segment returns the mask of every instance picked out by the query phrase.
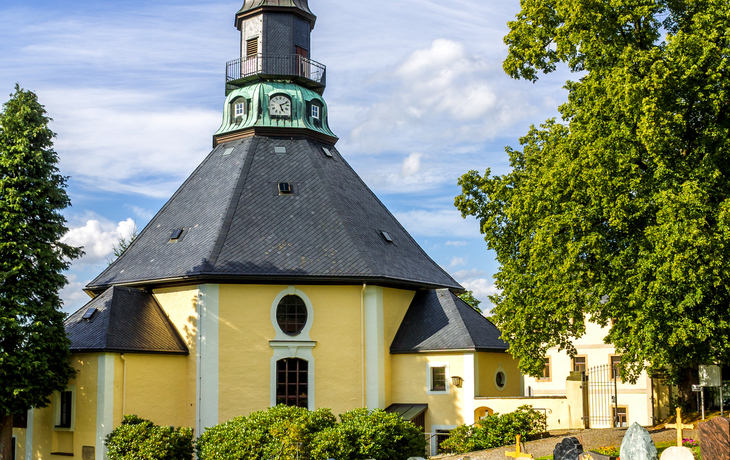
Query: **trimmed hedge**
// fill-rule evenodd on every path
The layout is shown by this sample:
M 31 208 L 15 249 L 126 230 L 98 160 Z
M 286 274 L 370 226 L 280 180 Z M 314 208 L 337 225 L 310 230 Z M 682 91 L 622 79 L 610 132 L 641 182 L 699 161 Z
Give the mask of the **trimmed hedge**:
M 387 460 L 406 459 L 413 456 L 424 456 L 426 442 L 423 433 L 410 422 L 405 422 L 398 414 L 389 414 L 381 410 L 370 412 L 365 409 L 358 409 L 340 415 L 340 424 L 327 408 L 311 412 L 305 409 L 280 405 L 264 411 L 255 412 L 246 417 L 237 417 L 227 422 L 207 429 L 199 438 L 197 444 L 199 459 L 204 460 L 272 459 L 283 460 L 308 460 L 325 460 L 329 458 L 340 460 L 362 460 L 366 459 Z
M 282 460 L 296 459 L 298 450 L 300 460 L 308 460 L 314 458 L 309 455 L 309 446 L 317 432 L 336 426 L 336 419 L 329 409 L 319 409 L 311 412 L 303 408 L 280 405 L 264 411 L 254 412 L 247 417 L 241 416 L 207 429 L 197 440 L 198 457 L 202 460 L 276 459 Z
M 193 429 L 185 427 L 176 428 L 169 426 L 162 426 L 154 425 L 151 421 L 143 419 L 134 415 L 126 415 L 120 426 L 113 430 L 105 439 L 105 444 L 108 450 L 108 456 L 110 460 L 191 460 L 193 456 Z
M 472 425 L 463 425 L 451 431 L 449 438 L 444 441 L 440 447 L 444 452 L 453 453 L 463 453 L 493 448 L 515 443 L 515 437 L 518 433 L 525 439 L 529 436 L 543 433 L 546 429 L 546 415 L 542 412 L 534 410 L 531 406 L 526 405 L 519 407 L 516 411 L 502 415 L 494 414 L 476 422 Z
M 406 459 L 410 457 L 422 457 L 425 452 L 427 442 L 423 433 L 413 423 L 404 421 L 398 414 L 390 413 L 378 409 L 370 412 L 366 409 L 357 409 L 340 415 L 341 423 L 317 434 L 312 444 L 311 451 L 312 458 L 317 459 L 357 460 L 376 459 L 374 460 Z

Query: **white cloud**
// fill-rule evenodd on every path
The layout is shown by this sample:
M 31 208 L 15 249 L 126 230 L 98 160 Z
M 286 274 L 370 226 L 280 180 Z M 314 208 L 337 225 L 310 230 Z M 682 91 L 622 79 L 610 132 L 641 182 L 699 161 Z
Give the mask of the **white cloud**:
M 452 274 L 457 280 L 462 279 L 470 279 L 483 276 L 487 274 L 486 272 L 475 268 L 465 270 L 461 270 Z
M 438 210 L 417 210 L 405 212 L 394 213 L 399 222 L 405 226 L 411 234 L 425 236 L 440 236 L 464 238 L 480 238 L 479 225 L 477 221 L 473 218 L 463 219 L 460 213 L 455 209 L 442 209 Z
M 371 104 L 365 112 L 358 112 L 363 116 L 351 131 L 350 141 L 367 151 L 398 150 L 416 140 L 438 142 L 459 140 L 468 137 L 471 142 L 490 139 L 503 134 L 504 129 L 534 113 L 535 109 L 519 91 L 511 89 L 513 83 L 504 73 L 499 65 L 500 59 L 489 60 L 472 55 L 463 43 L 454 40 L 436 39 L 427 47 L 413 51 L 402 63 L 388 73 L 384 72 L 380 77 L 390 83 L 385 91 L 389 98 Z
M 466 261 L 463 257 L 454 256 L 451 260 L 450 265 L 448 266 L 453 267 L 466 265 Z
M 459 247 L 464 246 L 468 244 L 468 242 L 464 241 L 447 241 L 445 244 L 448 246 L 452 246 Z
M 112 254 L 114 245 L 118 244 L 118 239 L 123 238 L 128 239 L 131 235 L 135 227 L 134 221 L 130 218 L 118 223 L 115 227 L 108 222 L 103 222 L 99 220 L 88 220 L 83 226 L 72 228 L 69 231 L 60 241 L 75 246 L 83 246 L 86 254 L 76 263 L 89 264 L 93 264 L 102 261 Z
M 136 206 L 132 205 L 130 207 L 133 213 L 138 217 L 143 220 L 147 221 L 151 220 L 154 215 L 155 215 L 155 211 L 154 211 Z
M 489 301 L 488 297 L 500 292 L 491 279 L 485 278 L 473 278 L 460 283 L 468 290 L 473 291 L 475 297 L 476 297 L 483 302 L 488 303 Z
M 162 100 L 156 95 L 126 91 L 77 89 L 79 90 L 49 90 L 42 93 L 48 109 L 55 117 L 51 128 L 59 133 L 55 148 L 61 158 L 60 165 L 62 171 L 90 187 L 116 192 L 136 193 L 160 198 L 169 196 L 210 150 L 210 135 L 220 123 L 220 113 L 208 110 L 165 107 L 161 110 Z
M 423 154 L 414 152 L 404 159 L 402 164 L 401 171 L 402 176 L 411 176 L 416 174 L 420 171 L 421 167 L 421 158 Z
M 65 306 L 64 310 L 70 313 L 69 309 L 75 309 L 76 306 L 82 305 L 92 299 L 83 291 L 83 287 L 91 281 L 79 282 L 78 280 L 78 276 L 74 274 L 67 274 L 68 284 L 61 290 L 59 294 Z

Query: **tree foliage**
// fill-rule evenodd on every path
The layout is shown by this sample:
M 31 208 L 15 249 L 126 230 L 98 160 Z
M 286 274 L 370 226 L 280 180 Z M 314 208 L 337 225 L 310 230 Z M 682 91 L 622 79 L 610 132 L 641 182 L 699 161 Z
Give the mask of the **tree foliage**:
M 611 329 L 606 339 L 622 354 L 622 375 L 633 381 L 645 367 L 651 371 L 668 367 L 677 377 L 681 369 L 700 363 L 730 362 L 730 70 L 730 4 L 725 0 L 627 0 L 604 2 L 577 0 L 521 0 L 521 10 L 505 38 L 510 51 L 503 67 L 510 76 L 536 82 L 540 73 L 550 73 L 562 62 L 581 78 L 567 82 L 568 101 L 559 108 L 562 120 L 548 120 L 519 140 L 523 150 L 507 149 L 513 171 L 500 177 L 471 171 L 460 178 L 462 193 L 455 201 L 463 216 L 477 216 L 489 247 L 496 251 L 500 268 L 494 279 L 502 292 L 494 297 L 496 319 L 523 371 L 539 376 L 547 349 L 556 345 L 574 355 L 573 339 L 583 336 L 587 319 Z
M 54 391 L 63 389 L 74 373 L 69 363 L 69 342 L 63 326 L 64 315 L 58 292 L 67 283 L 62 271 L 68 268 L 70 260 L 79 256 L 82 251 L 58 241 L 66 233 L 65 220 L 59 211 L 71 204 L 65 192 L 66 178 L 60 175 L 56 166 L 58 158 L 52 147 L 53 132 L 48 128 L 49 119 L 35 94 L 17 87 L 0 113 L 0 383 L 0 426 L 12 422 L 12 413 L 21 413 L 32 407 L 44 407 L 49 403 L 48 396 Z M 9 446 L 10 439 L 0 439 L 3 447 Z
M 482 311 L 479 307 L 481 301 L 474 296 L 473 291 L 469 290 L 457 296 L 470 306 L 477 312 L 482 313 Z
M 464 453 L 504 446 L 514 444 L 516 435 L 521 435 L 523 439 L 528 439 L 532 435 L 538 435 L 546 432 L 547 422 L 547 417 L 545 413 L 534 409 L 528 405 L 522 405 L 513 412 L 500 415 L 496 413 L 487 416 L 471 425 L 462 425 L 451 431 L 448 438 L 439 446 L 443 451 L 449 453 Z
M 138 230 L 135 224 L 131 235 L 130 235 L 128 239 L 123 236 L 119 236 L 117 239 L 117 244 L 113 244 L 113 258 L 107 260 L 110 266 L 117 258 L 121 256 L 137 237 L 138 235 Z

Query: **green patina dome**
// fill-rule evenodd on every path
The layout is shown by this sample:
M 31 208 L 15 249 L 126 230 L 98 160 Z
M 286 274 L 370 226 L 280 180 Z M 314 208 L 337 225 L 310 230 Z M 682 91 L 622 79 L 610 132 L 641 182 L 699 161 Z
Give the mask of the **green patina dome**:
M 335 135 L 328 126 L 328 111 L 326 103 L 320 94 L 291 82 L 265 81 L 248 85 L 231 91 L 227 96 L 223 114 L 222 124 L 215 136 L 231 133 L 250 128 L 274 128 L 307 129 L 335 139 Z M 273 116 L 269 113 L 269 98 L 277 95 L 284 95 L 292 101 L 291 116 L 285 118 Z M 234 111 L 235 103 L 245 100 L 246 106 L 245 114 L 236 117 Z M 319 120 L 312 118 L 311 105 L 316 105 L 320 107 Z

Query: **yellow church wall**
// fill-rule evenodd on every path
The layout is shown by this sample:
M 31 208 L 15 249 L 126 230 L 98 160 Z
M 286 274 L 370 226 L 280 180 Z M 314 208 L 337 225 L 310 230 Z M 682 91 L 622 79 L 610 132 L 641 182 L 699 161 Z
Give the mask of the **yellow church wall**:
M 115 373 L 114 392 L 114 428 L 120 425 L 124 415 L 134 414 L 160 425 L 184 426 L 193 427 L 195 422 L 195 391 L 191 393 L 185 384 L 188 371 L 189 357 L 184 355 L 172 355 L 124 353 L 115 355 L 114 369 Z M 126 380 L 124 374 L 125 360 L 126 362 Z
M 16 438 L 15 440 L 16 444 L 16 460 L 24 460 L 25 456 L 26 429 L 22 428 L 13 428 L 12 432 L 12 436 Z
M 518 368 L 518 362 L 509 353 L 485 352 L 477 352 L 475 358 L 476 362 L 475 367 L 477 371 L 476 378 L 477 385 L 476 392 L 478 397 L 498 397 L 521 396 L 522 376 Z M 499 369 L 502 369 L 506 376 L 506 381 L 503 391 L 499 390 L 495 382 L 495 375 Z
M 248 415 L 251 411 L 268 409 L 270 401 L 270 364 L 272 352 L 268 342 L 274 338 L 274 332 L 270 317 L 271 301 L 284 288 L 280 286 L 248 285 L 219 285 L 219 328 L 218 332 L 219 348 L 219 407 L 218 418 L 221 423 L 240 415 Z
M 298 288 L 311 299 L 314 312 L 314 319 L 310 336 L 317 344 L 312 351 L 315 363 L 315 399 L 316 407 L 330 408 L 335 415 L 363 406 L 362 395 L 361 329 L 360 316 L 362 286 L 302 286 Z
M 75 392 L 73 420 L 71 429 L 55 428 L 55 405 L 57 401 L 55 394 L 50 397 L 51 403 L 48 407 L 33 410 L 33 441 L 34 451 L 32 455 L 34 460 L 69 458 L 68 455 L 56 455 L 56 453 L 72 454 L 77 457 L 81 458 L 82 446 L 95 446 L 96 420 L 96 401 L 98 354 L 72 354 L 71 364 L 78 372 L 75 378 L 70 380 L 67 387 Z
M 390 346 L 415 295 L 415 291 L 387 288 L 383 288 L 383 295 L 384 340 L 385 360 L 384 372 L 385 382 L 385 408 L 395 402 L 393 398 L 392 381 L 392 356 L 389 352 Z
M 426 432 L 432 432 L 432 425 L 457 426 L 465 424 L 465 416 L 464 412 L 467 400 L 473 400 L 473 395 L 466 395 L 463 387 L 457 388 L 450 384 L 450 376 L 455 375 L 464 376 L 464 353 L 444 353 L 442 354 L 401 354 L 391 355 L 392 365 L 392 394 L 393 402 L 400 403 L 428 404 L 425 420 L 425 426 Z M 444 363 L 448 365 L 447 378 L 448 394 L 428 394 L 428 379 L 429 363 Z
M 197 311 L 198 291 L 197 287 L 186 286 L 181 287 L 158 289 L 153 291 L 154 296 L 180 334 L 188 348 L 189 356 L 176 356 L 174 360 L 168 362 L 164 365 L 174 367 L 174 372 L 179 373 L 184 367 L 184 373 L 180 375 L 176 384 L 169 391 L 179 396 L 181 401 L 185 401 L 185 408 L 181 407 L 175 410 L 162 408 L 160 414 L 165 413 L 179 421 L 179 424 L 170 422 L 176 426 L 195 427 L 196 371 L 197 327 Z M 115 375 L 119 372 L 122 365 L 118 357 L 115 365 Z M 117 409 L 117 396 L 118 392 L 115 385 L 115 414 Z M 144 359 L 154 361 L 149 357 Z M 140 363 L 143 367 L 149 365 Z M 129 408 L 126 413 L 131 413 Z

